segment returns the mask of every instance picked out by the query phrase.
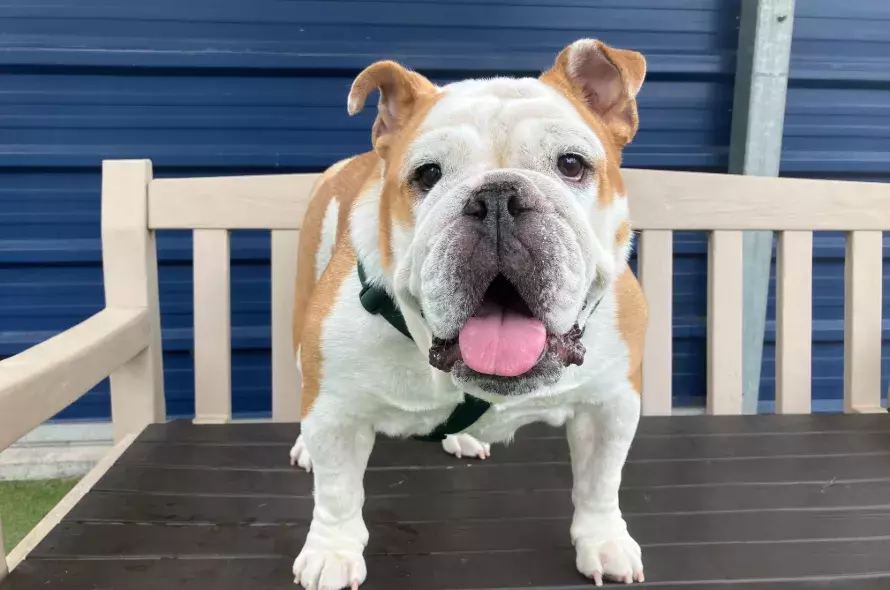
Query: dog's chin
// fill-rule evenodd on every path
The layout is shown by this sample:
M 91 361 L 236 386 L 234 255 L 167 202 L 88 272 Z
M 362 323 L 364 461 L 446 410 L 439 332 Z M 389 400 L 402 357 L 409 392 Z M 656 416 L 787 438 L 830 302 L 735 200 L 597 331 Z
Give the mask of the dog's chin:
M 434 337 L 429 352 L 429 362 L 433 367 L 451 374 L 454 385 L 466 391 L 481 391 L 488 394 L 508 396 L 528 394 L 556 383 L 568 366 L 583 364 L 585 351 L 582 341 L 583 331 L 576 325 L 567 332 L 560 334 L 547 333 L 543 320 L 538 319 L 512 285 L 499 274 L 489 285 L 476 310 L 466 321 L 458 336 L 448 339 Z
M 456 362 L 451 371 L 452 380 L 456 387 L 464 391 L 479 390 L 490 395 L 511 396 L 526 395 L 558 382 L 565 369 L 557 359 L 545 355 L 531 370 L 519 376 L 507 377 L 483 374 L 473 370 L 461 361 Z

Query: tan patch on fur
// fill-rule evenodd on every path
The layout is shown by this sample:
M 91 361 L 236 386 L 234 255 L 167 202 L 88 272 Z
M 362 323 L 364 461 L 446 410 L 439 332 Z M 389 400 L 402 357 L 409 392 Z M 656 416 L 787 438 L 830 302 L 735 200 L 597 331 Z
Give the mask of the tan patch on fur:
M 395 223 L 406 228 L 413 227 L 414 221 L 413 211 L 415 195 L 408 184 L 399 178 L 408 148 L 417 136 L 419 128 L 431 109 L 445 94 L 441 93 L 421 95 L 416 101 L 413 112 L 401 131 L 388 142 L 386 154 L 386 167 L 380 203 L 380 229 L 378 245 L 384 270 L 391 271 L 393 263 L 392 236 Z
M 322 375 L 323 354 L 321 350 L 322 330 L 324 321 L 332 311 L 340 288 L 348 276 L 356 270 L 356 255 L 354 249 L 348 240 L 342 240 L 335 251 L 333 257 L 321 277 L 310 299 L 307 311 L 307 319 L 302 336 L 301 365 L 302 369 L 302 387 L 301 414 L 304 419 L 311 410 L 319 394 Z
M 317 272 L 316 265 L 317 255 L 320 244 L 324 217 L 331 199 L 337 199 L 339 205 L 337 235 L 336 243 L 339 244 L 348 225 L 348 214 L 351 209 L 351 203 L 357 197 L 364 182 L 372 168 L 379 160 L 376 154 L 371 152 L 355 157 L 344 163 L 337 163 L 325 172 L 314 188 L 301 229 L 299 245 L 298 262 L 293 319 L 293 339 L 295 352 L 299 350 L 310 298 L 315 290 Z
M 629 267 L 625 267 L 625 271 L 618 278 L 615 286 L 616 292 L 618 329 L 628 348 L 629 354 L 629 368 L 628 377 L 638 394 L 642 391 L 642 375 L 641 371 L 644 341 L 648 322 L 648 306 L 641 286 Z
M 620 125 L 609 125 L 596 113 L 590 109 L 585 91 L 568 77 L 570 52 L 567 48 L 558 55 L 552 68 L 541 75 L 539 79 L 559 92 L 570 101 L 585 122 L 602 142 L 606 153 L 606 160 L 603 166 L 595 171 L 599 182 L 598 204 L 600 208 L 608 207 L 614 200 L 616 194 L 626 195 L 625 186 L 620 173 L 623 146 L 634 136 L 638 122 L 635 98 L 629 98 L 632 109 L 633 122 L 630 129 Z M 633 69 L 632 77 L 637 78 L 642 82 L 642 77 L 645 72 L 645 61 L 641 65 L 632 60 L 619 66 Z M 623 55 L 628 58 L 632 53 L 603 46 L 610 59 Z M 643 68 L 642 73 L 636 71 L 639 67 Z
M 599 117 L 588 109 L 583 97 L 577 93 L 573 86 L 560 71 L 550 70 L 541 76 L 540 80 L 560 92 L 566 99 L 570 101 L 579 115 L 601 141 L 605 151 L 605 162 L 598 166 L 595 171 L 599 183 L 598 202 L 599 208 L 605 208 L 613 203 L 616 193 L 624 194 L 624 184 L 620 172 L 622 157 L 621 146 L 616 145 L 613 137 Z
M 627 221 L 621 223 L 616 233 L 615 240 L 616 246 L 622 246 L 627 243 L 630 233 L 630 227 Z

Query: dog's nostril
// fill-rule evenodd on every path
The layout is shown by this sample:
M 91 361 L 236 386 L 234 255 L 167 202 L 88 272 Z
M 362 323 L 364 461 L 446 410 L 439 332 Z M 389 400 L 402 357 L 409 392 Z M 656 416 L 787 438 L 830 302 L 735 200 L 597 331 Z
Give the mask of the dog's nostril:
M 520 203 L 519 194 L 514 194 L 509 196 L 507 204 L 507 209 L 509 214 L 514 217 L 518 214 L 525 210 Z
M 477 198 L 473 198 L 465 204 L 463 211 L 464 215 L 474 217 L 481 219 L 485 218 L 487 214 L 487 207 L 483 199 Z

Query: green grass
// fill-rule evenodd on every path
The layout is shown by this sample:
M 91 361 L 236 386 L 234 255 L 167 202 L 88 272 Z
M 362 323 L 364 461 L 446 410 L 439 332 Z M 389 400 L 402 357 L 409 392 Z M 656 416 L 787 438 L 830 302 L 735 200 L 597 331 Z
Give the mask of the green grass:
M 54 507 L 78 481 L 72 479 L 54 480 L 11 482 L 0 482 L 0 516 L 3 530 L 5 547 L 9 551 Z

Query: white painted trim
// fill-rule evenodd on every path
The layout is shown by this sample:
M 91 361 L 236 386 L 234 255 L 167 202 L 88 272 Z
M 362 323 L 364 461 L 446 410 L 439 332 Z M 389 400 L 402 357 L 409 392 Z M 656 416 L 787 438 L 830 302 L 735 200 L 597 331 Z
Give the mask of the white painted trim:
M 92 421 L 88 422 L 66 422 L 48 423 L 41 425 L 19 439 L 11 448 L 24 447 L 32 447 L 80 444 L 107 444 L 112 447 L 114 434 L 112 424 L 107 421 Z
M 7 558 L 8 567 L 10 571 L 14 570 L 43 540 L 61 521 L 79 501 L 83 498 L 114 464 L 129 447 L 137 437 L 139 433 L 132 433 L 123 437 L 119 443 L 59 502 L 12 551 Z
M 104 443 L 94 444 L 61 444 L 50 446 L 45 445 L 25 447 L 13 447 L 0 454 L 0 481 L 25 481 L 55 479 L 80 478 L 90 471 L 113 446 L 113 440 Z

